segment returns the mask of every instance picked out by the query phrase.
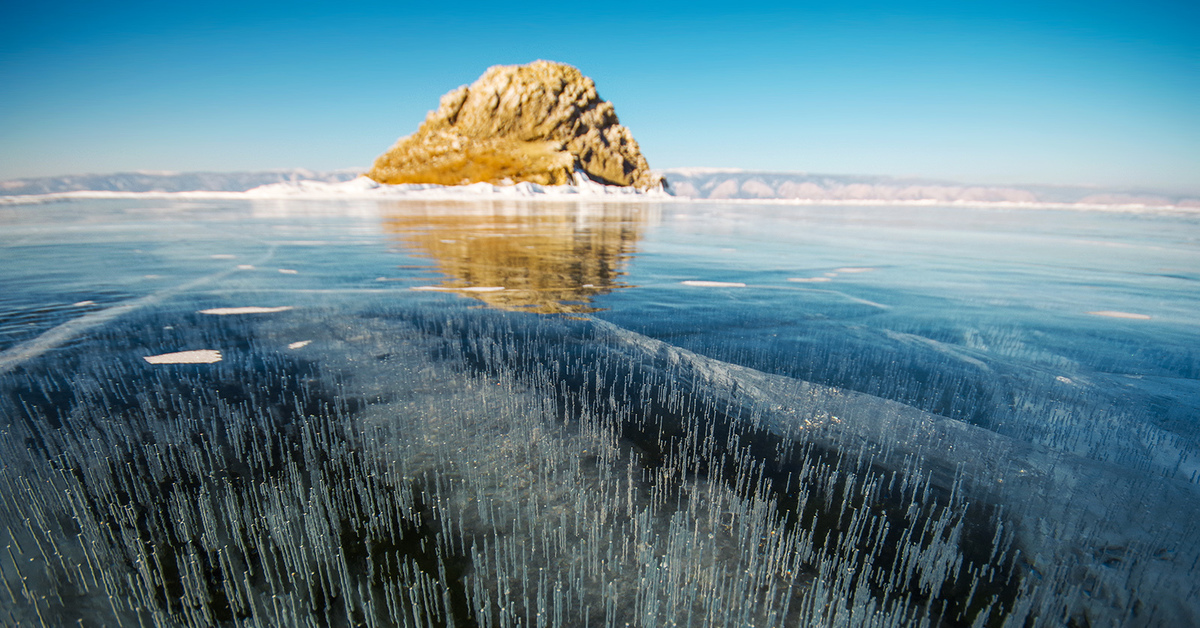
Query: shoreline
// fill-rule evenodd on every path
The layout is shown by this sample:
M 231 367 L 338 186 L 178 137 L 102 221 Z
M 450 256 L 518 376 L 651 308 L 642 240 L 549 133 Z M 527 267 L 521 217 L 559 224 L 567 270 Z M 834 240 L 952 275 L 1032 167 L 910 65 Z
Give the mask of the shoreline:
M 1200 214 L 1200 207 L 1174 205 L 1077 203 L 1041 201 L 1001 201 L 914 199 L 832 199 L 798 198 L 715 199 L 677 196 L 661 190 L 646 190 L 587 182 L 582 185 L 547 186 L 528 183 L 497 185 L 482 183 L 460 186 L 425 184 L 384 185 L 360 178 L 340 183 L 305 181 L 269 184 L 244 191 L 224 191 L 132 192 L 97 190 L 82 190 L 41 194 L 0 196 L 0 206 L 31 205 L 80 200 L 148 199 L 165 200 L 332 201 L 390 200 L 456 201 L 501 200 L 541 202 L 560 202 L 565 201 L 639 203 L 690 203 L 710 205 L 743 205 L 924 208 L 929 207 L 947 207 L 979 209 L 1093 211 L 1112 213 L 1155 213 Z

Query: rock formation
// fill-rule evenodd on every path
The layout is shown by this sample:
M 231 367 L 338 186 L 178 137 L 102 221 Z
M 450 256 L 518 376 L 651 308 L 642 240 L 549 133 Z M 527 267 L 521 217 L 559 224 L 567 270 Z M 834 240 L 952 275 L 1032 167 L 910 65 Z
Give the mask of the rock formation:
M 430 112 L 415 134 L 400 139 L 391 149 L 377 159 L 367 176 L 381 183 L 431 183 L 451 185 L 485 182 L 496 184 L 526 181 L 547 185 L 569 184 L 577 171 L 598 182 L 646 189 L 661 186 L 663 177 L 652 173 L 629 129 L 621 125 L 611 104 L 599 98 L 593 81 L 569 65 L 539 60 L 524 66 L 492 66 L 473 85 L 460 87 L 442 96 L 438 110 Z

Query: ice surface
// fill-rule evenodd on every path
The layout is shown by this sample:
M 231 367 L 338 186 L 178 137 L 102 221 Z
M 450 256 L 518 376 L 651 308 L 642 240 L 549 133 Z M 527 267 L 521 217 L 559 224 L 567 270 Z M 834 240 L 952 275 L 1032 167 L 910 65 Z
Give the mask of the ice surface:
M 392 201 L 95 201 L 8 207 L 0 242 L 10 263 L 0 267 L 0 515 L 10 542 L 0 557 L 0 624 L 454 626 L 765 625 L 1194 625 L 1200 622 L 1200 428 L 1199 260 L 1194 217 L 924 209 L 571 203 Z M 1104 243 L 1126 244 L 1122 257 L 1092 255 Z M 838 275 L 818 288 L 794 282 L 827 272 Z M 694 276 L 738 290 L 696 290 Z M 1145 312 L 1150 320 L 1100 316 L 1096 312 Z M 221 361 L 180 361 L 202 348 Z

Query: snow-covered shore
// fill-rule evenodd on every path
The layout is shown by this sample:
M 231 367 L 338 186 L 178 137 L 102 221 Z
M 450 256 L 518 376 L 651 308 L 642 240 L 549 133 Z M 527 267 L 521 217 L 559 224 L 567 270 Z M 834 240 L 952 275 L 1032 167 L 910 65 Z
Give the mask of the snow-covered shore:
M 686 202 L 736 204 L 926 207 L 930 206 L 1118 212 L 1123 213 L 1200 212 L 1200 200 L 1185 197 L 1045 186 L 1038 188 L 986 187 L 889 179 L 885 177 L 842 176 L 752 172 L 723 169 L 692 169 L 665 170 L 670 188 L 650 190 L 600 184 L 578 175 L 572 185 L 550 186 L 525 182 L 508 185 L 481 183 L 459 186 L 427 184 L 382 185 L 362 175 L 346 180 L 347 173 L 274 173 L 278 181 L 238 190 L 235 184 L 210 174 L 203 182 L 208 189 L 185 190 L 172 178 L 186 175 L 159 175 L 164 181 L 147 181 L 137 185 L 109 185 L 96 176 L 84 183 L 98 189 L 66 189 L 51 182 L 23 186 L 5 185 L 8 195 L 0 195 L 0 205 L 29 204 L 88 199 L 342 200 L 510 200 L 535 201 L 596 200 L 607 202 Z M 253 181 L 248 173 L 228 173 L 239 181 Z M 23 189 L 39 190 L 29 194 L 11 193 Z

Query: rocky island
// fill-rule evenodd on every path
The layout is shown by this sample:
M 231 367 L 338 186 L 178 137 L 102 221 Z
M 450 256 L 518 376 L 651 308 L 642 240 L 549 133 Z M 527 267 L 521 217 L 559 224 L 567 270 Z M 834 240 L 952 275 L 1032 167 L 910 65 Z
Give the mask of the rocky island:
M 471 86 L 462 86 L 442 96 L 437 110 L 430 112 L 416 132 L 398 140 L 392 148 L 376 159 L 367 177 L 384 184 L 421 183 L 456 185 L 483 182 L 495 184 L 530 182 L 545 185 L 566 185 L 580 175 L 599 183 L 649 189 L 662 187 L 665 179 L 651 171 L 629 129 L 620 124 L 612 104 L 599 98 L 594 82 L 573 66 L 541 60 L 526 65 L 492 66 Z

